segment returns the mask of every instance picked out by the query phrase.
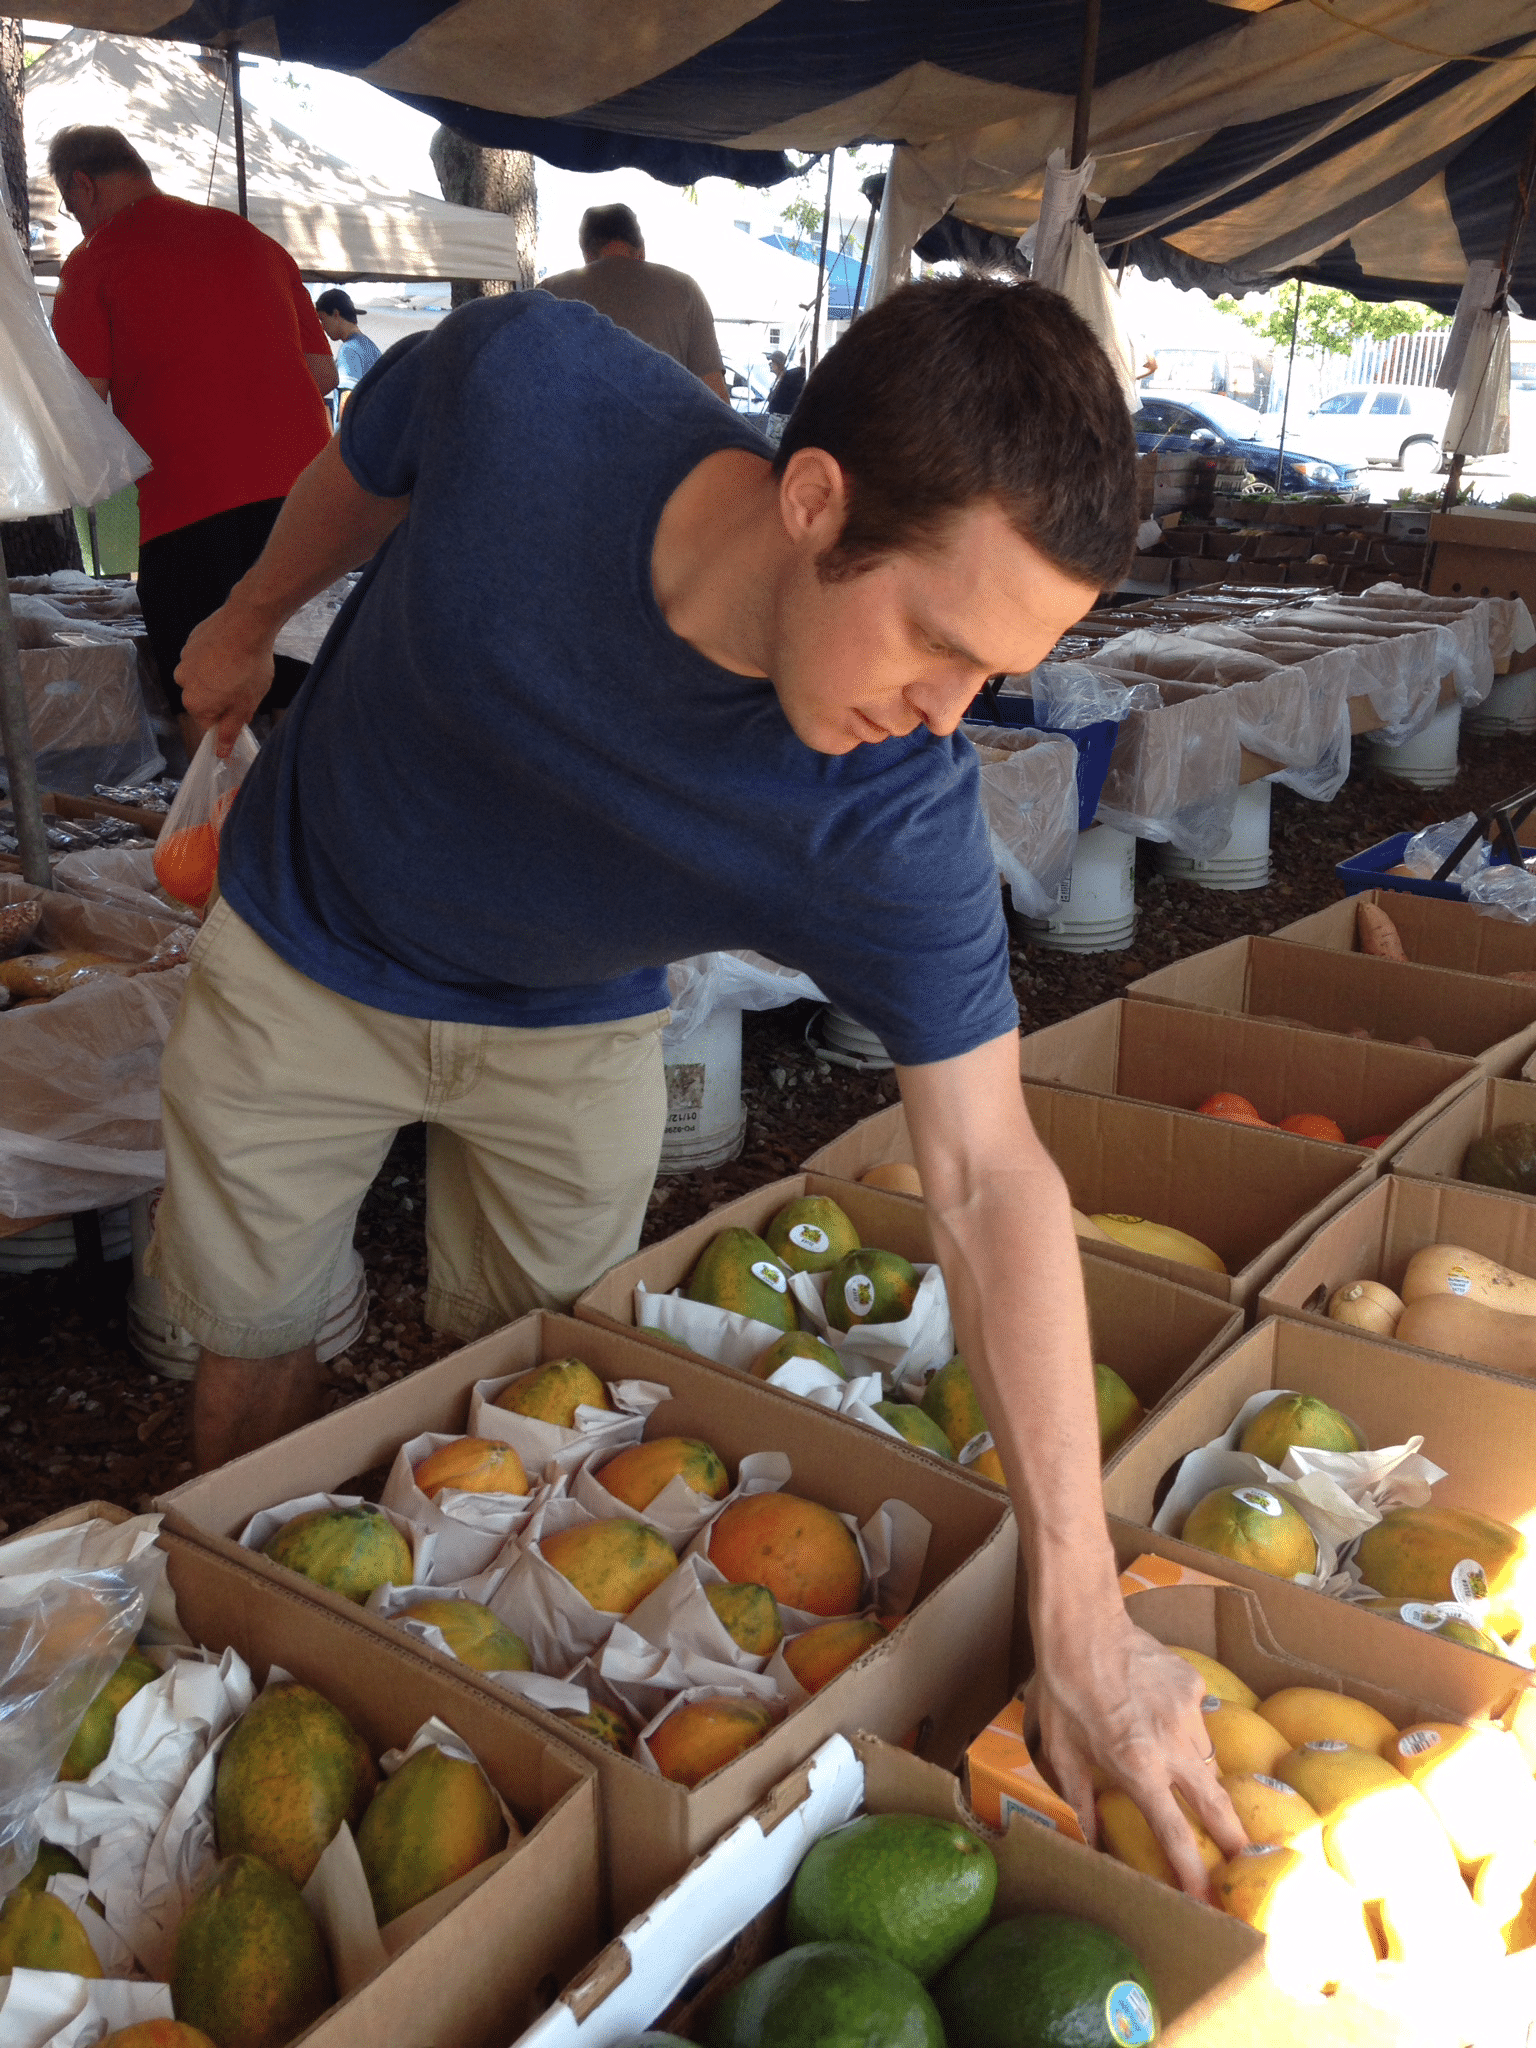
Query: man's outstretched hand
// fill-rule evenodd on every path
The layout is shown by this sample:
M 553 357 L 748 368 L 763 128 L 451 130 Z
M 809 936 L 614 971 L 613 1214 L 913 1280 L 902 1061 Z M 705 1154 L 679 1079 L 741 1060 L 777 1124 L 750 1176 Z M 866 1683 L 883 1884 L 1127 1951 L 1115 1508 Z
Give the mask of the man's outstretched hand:
M 274 672 L 273 637 L 266 629 L 256 627 L 231 601 L 197 625 L 186 642 L 175 674 L 187 714 L 202 728 L 216 727 L 216 753 L 226 758 L 242 727 L 247 725 L 272 685 Z
M 1075 1810 L 1090 1843 L 1096 1835 L 1092 1773 L 1095 1764 L 1126 1790 L 1146 1817 L 1185 1891 L 1203 1899 L 1208 1894 L 1208 1874 L 1191 1828 L 1173 1795 L 1177 1789 L 1225 1856 L 1234 1855 L 1247 1839 L 1218 1777 L 1200 1706 L 1205 1687 L 1193 1667 L 1131 1623 L 1122 1610 L 1107 1610 L 1092 1633 L 1070 1632 L 1066 1642 L 1037 1642 L 1042 1746 L 1063 1794 Z

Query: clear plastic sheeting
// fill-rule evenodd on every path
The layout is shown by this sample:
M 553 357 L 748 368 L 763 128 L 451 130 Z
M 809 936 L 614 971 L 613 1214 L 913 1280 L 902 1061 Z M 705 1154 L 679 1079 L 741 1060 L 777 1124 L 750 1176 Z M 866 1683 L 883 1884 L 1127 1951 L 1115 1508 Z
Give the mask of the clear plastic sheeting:
M 1536 876 L 1525 868 L 1506 864 L 1485 867 L 1465 880 L 1462 885 L 1467 899 L 1486 914 L 1527 925 L 1536 924 Z
M 1087 663 L 1047 661 L 1026 676 L 1004 677 L 1003 684 L 1026 691 L 1034 702 L 1039 725 L 1064 732 L 1077 731 L 1096 723 L 1121 721 L 1134 709 L 1156 709 L 1161 701 L 1151 685 L 1125 681 Z
M 1171 682 L 1158 683 L 1159 709 L 1131 711 L 1122 724 L 1097 813 L 1098 822 L 1134 836 L 1171 844 L 1191 859 L 1207 859 L 1222 849 L 1230 838 L 1241 773 L 1241 743 L 1236 705 L 1229 690 Z
M 43 950 L 88 953 L 124 963 L 124 972 L 107 972 L 39 1005 L 0 1012 L 0 1216 L 18 1220 L 117 1206 L 164 1184 L 159 1085 L 160 1058 L 188 975 L 185 959 L 194 934 L 184 925 L 29 887 L 11 878 L 0 878 L 0 905 L 32 897 L 44 905 L 34 943 Z
M 963 729 L 979 754 L 982 805 L 994 857 L 1020 916 L 1043 919 L 1055 908 L 1061 883 L 1072 863 L 1078 835 L 1077 748 L 1070 739 L 1015 729 L 967 724 Z
M 1383 613 L 1403 620 L 1444 625 L 1466 644 L 1468 655 L 1475 663 L 1484 637 L 1496 672 L 1506 666 L 1512 656 L 1536 645 L 1536 626 L 1525 603 L 1521 598 L 1463 597 L 1418 591 L 1394 582 L 1382 582 L 1359 594 L 1319 601 L 1319 607 L 1327 612 L 1358 616 L 1366 620 L 1379 619 Z
M 38 1844 L 37 1807 L 56 1779 L 63 1757 L 90 1703 L 129 1650 L 164 1575 L 165 1556 L 154 1544 L 159 1517 L 142 1517 L 118 1525 L 92 1519 L 67 1528 L 26 1533 L 0 1547 L 0 1799 L 0 1896 L 11 1890 L 33 1864 Z
M 0 232 L 0 519 L 17 520 L 100 503 L 149 470 L 151 461 L 58 346 L 16 235 Z M 7 187 L 0 172 L 0 220 L 8 217 Z
M 1433 878 L 1469 831 L 1477 829 L 1478 815 L 1470 811 L 1454 819 L 1438 822 L 1413 835 L 1404 849 L 1402 864 L 1426 879 Z M 1486 839 L 1478 839 L 1446 879 L 1464 885 L 1491 861 L 1493 850 Z
M 159 888 L 153 869 L 153 848 L 101 847 L 66 854 L 53 864 L 53 878 L 57 891 L 150 917 L 179 919 L 182 913 Z
M 98 782 L 123 783 L 147 781 L 165 769 L 139 685 L 137 652 L 130 640 L 120 636 L 91 635 L 90 627 L 71 628 L 72 644 L 23 648 L 19 659 L 41 786 L 89 796 Z M 8 779 L 0 756 L 0 776 Z
M 693 956 L 668 967 L 672 1017 L 666 1035 L 669 1047 L 699 1031 L 717 1010 L 760 1011 L 784 1006 L 799 1000 L 827 1000 L 810 977 L 751 951 L 729 951 Z

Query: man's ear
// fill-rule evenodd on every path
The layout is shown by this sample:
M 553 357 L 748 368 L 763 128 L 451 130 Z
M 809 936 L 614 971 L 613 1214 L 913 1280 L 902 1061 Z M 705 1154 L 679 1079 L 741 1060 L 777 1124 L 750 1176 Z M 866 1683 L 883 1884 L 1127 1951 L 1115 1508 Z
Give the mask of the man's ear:
M 842 531 L 848 508 L 847 480 L 839 462 L 825 451 L 811 447 L 799 449 L 791 456 L 779 481 L 779 509 L 788 537 L 797 545 L 808 545 L 816 552 L 831 545 Z

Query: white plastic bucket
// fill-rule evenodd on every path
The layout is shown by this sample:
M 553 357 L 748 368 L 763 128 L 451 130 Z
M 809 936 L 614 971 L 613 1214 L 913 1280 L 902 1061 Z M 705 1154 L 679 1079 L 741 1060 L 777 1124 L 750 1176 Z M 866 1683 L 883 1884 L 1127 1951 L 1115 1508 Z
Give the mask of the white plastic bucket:
M 64 1269 L 76 1263 L 77 1249 L 73 1220 L 68 1216 L 51 1220 L 28 1231 L 0 1239 L 0 1275 L 18 1275 L 36 1271 Z M 104 1260 L 112 1261 L 130 1255 L 130 1213 L 127 1206 L 98 1212 Z
M 1441 788 L 1454 781 L 1458 768 L 1458 749 L 1462 706 L 1454 704 L 1437 711 L 1422 732 L 1396 746 L 1371 741 L 1373 761 L 1378 770 L 1391 778 L 1425 788 Z
M 667 1091 L 667 1116 L 658 1169 L 661 1173 L 676 1173 L 723 1164 L 739 1155 L 745 1138 L 745 1114 L 741 1097 L 742 1013 L 736 1008 L 713 1009 L 703 1023 L 685 1037 L 674 1040 L 669 1028 L 662 1039 Z
M 1510 733 L 1528 734 L 1536 731 L 1536 669 L 1526 669 L 1516 673 L 1496 678 L 1488 698 L 1465 715 L 1465 727 L 1468 732 L 1484 737 Z
M 812 1041 L 816 1049 L 835 1062 L 864 1071 L 890 1069 L 894 1064 L 879 1037 L 835 1004 L 828 1004 L 816 1020 L 816 1031 Z
M 1221 849 L 1205 859 L 1194 859 L 1170 845 L 1159 846 L 1159 864 L 1162 874 L 1214 890 L 1236 891 L 1260 889 L 1269 885 L 1270 873 L 1271 782 L 1262 779 L 1239 789 L 1229 839 Z
M 1021 920 L 1022 927 L 1037 946 L 1076 954 L 1128 949 L 1133 940 L 1135 925 L 1135 840 L 1131 835 L 1097 823 L 1078 836 L 1072 865 L 1058 888 L 1058 909 L 1045 920 Z
M 159 1195 L 138 1198 L 126 1212 L 132 1229 L 133 1276 L 127 1300 L 127 1331 L 130 1344 L 147 1366 L 162 1376 L 188 1381 L 194 1379 L 200 1348 L 196 1340 L 170 1317 L 160 1283 L 144 1270 L 144 1255 L 150 1241 Z M 317 1357 L 322 1364 L 346 1351 L 366 1327 L 369 1293 L 362 1258 L 353 1246 L 343 1260 L 316 1341 Z

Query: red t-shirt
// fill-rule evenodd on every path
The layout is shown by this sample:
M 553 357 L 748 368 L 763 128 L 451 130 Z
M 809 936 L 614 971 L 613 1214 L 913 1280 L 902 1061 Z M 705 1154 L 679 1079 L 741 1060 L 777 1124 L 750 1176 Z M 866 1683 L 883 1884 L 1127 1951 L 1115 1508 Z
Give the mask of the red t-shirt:
M 111 216 L 64 264 L 52 314 L 57 340 L 84 375 L 107 379 L 115 415 L 153 459 L 154 468 L 138 481 L 142 541 L 237 506 L 283 496 L 330 438 L 329 416 L 303 356 L 329 353 L 329 345 L 295 263 L 279 245 L 238 215 L 156 193 Z

